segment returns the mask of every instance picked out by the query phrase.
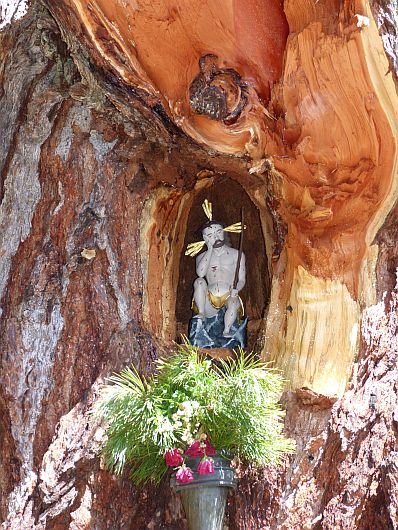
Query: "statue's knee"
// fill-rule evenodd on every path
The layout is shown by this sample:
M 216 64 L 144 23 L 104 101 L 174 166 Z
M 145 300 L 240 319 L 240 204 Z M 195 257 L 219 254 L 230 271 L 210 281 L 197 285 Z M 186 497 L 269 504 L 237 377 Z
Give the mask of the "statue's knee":
M 197 278 L 194 282 L 194 289 L 205 289 L 207 288 L 207 284 L 205 280 L 202 278 Z
M 229 298 L 227 303 L 227 307 L 231 310 L 238 310 L 238 309 L 240 306 L 240 302 L 239 298 Z

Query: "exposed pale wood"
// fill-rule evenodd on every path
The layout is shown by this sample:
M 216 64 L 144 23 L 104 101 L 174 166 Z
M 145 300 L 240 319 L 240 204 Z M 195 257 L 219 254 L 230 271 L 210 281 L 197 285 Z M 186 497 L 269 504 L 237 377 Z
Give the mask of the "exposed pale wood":
M 189 199 L 189 195 L 182 196 L 181 192 L 169 188 L 159 187 L 146 202 L 141 219 L 141 253 L 144 257 L 143 264 L 144 291 L 143 296 L 143 314 L 148 330 L 156 336 L 168 342 L 174 340 L 176 333 L 175 308 L 177 291 L 175 287 L 178 283 L 178 258 L 181 252 L 184 239 L 181 235 L 184 231 L 189 209 L 183 207 Z M 179 219 L 182 213 L 184 219 Z
M 398 158 L 397 154 L 398 132 L 398 125 L 397 88 L 383 45 L 383 43 L 379 36 L 375 19 L 372 15 L 369 2 L 362 1 L 360 5 L 363 7 L 363 12 L 368 18 L 370 23 L 367 31 L 361 33 L 361 42 L 369 76 L 374 87 L 377 98 L 386 118 L 394 140 L 394 149 L 391 155 L 392 166 L 390 170 L 390 181 L 386 188 L 384 197 L 382 202 L 377 209 L 367 228 L 365 239 L 368 248 L 372 244 L 377 233 L 385 221 L 388 214 L 391 210 L 398 197 Z M 384 135 L 379 142 L 384 143 Z
M 319 394 L 334 396 L 342 395 L 351 372 L 352 363 L 357 349 L 359 329 L 359 304 L 353 300 L 346 286 L 337 280 L 331 280 L 314 277 L 299 266 L 294 273 L 291 289 L 287 305 L 286 333 L 274 339 L 273 348 L 270 342 L 265 344 L 265 351 L 270 352 L 270 356 L 288 377 L 288 385 L 292 388 L 308 387 Z M 275 329 L 268 332 L 273 336 Z
M 289 23 L 296 31 L 288 40 L 282 92 L 287 111 L 284 134 L 290 139 L 291 157 L 284 159 L 275 158 L 275 163 L 285 176 L 278 184 L 283 218 L 287 220 L 289 228 L 286 249 L 287 266 L 274 285 L 267 322 L 265 357 L 271 356 L 285 372 L 293 387 L 306 385 L 321 393 L 330 392 L 342 395 L 349 376 L 356 346 L 356 334 L 353 330 L 359 326 L 359 301 L 371 303 L 375 300 L 374 275 L 377 247 L 371 245 L 376 231 L 380 228 L 397 196 L 396 149 L 398 134 L 397 93 L 368 2 L 358 2 L 340 14 L 339 22 L 333 33 L 326 33 L 324 23 L 313 21 L 314 13 L 322 19 L 325 14 L 322 7 L 309 6 L 307 15 L 289 2 L 286 7 Z M 293 299 L 298 303 L 298 313 L 284 311 Z M 306 338 L 311 328 L 316 345 L 315 350 Z M 333 340 L 326 323 L 329 318 L 330 325 L 335 322 Z M 331 304 L 322 305 L 329 297 Z M 302 21 L 307 16 L 308 24 Z

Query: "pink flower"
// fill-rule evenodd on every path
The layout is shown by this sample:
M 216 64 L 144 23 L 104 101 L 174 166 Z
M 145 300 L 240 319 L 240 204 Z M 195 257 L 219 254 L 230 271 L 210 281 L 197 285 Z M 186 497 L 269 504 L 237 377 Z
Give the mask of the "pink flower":
M 207 456 L 213 456 L 216 454 L 216 450 L 210 443 L 208 439 L 205 439 L 204 444 L 205 442 L 205 451 Z
M 165 453 L 165 457 L 166 465 L 172 467 L 180 466 L 183 462 L 183 458 L 180 450 L 175 448 L 168 450 Z
M 194 479 L 192 472 L 190 468 L 184 465 L 182 465 L 176 473 L 176 481 L 183 484 L 188 483 L 193 481 Z
M 208 459 L 206 458 L 201 461 L 197 467 L 197 471 L 199 475 L 212 474 L 214 474 L 214 462 L 212 458 Z
M 198 457 L 203 457 L 204 453 L 203 448 L 200 447 L 201 443 L 199 440 L 198 440 L 189 445 L 185 453 L 188 456 L 193 458 Z
M 188 456 L 192 458 L 199 457 L 209 456 L 213 456 L 217 453 L 214 447 L 213 448 L 207 438 L 203 441 L 197 440 L 191 444 L 188 448 L 185 453 Z

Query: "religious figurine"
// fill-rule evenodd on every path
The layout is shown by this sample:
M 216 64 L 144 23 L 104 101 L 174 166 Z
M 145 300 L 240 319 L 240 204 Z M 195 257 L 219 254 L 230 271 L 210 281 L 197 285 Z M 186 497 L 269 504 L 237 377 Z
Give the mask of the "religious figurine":
M 206 200 L 202 206 L 208 218 L 208 222 L 202 228 L 203 241 L 188 245 L 186 254 L 193 256 L 199 253 L 206 244 L 207 249 L 196 257 L 196 270 L 198 277 L 193 284 L 194 292 L 192 306 L 195 315 L 191 320 L 189 330 L 189 340 L 195 346 L 206 348 L 232 348 L 246 345 L 246 331 L 247 319 L 243 319 L 243 304 L 239 294 L 245 284 L 246 278 L 245 256 L 240 245 L 239 251 L 231 247 L 226 232 L 242 232 L 242 222 L 226 227 L 220 222 L 212 219 L 212 205 Z

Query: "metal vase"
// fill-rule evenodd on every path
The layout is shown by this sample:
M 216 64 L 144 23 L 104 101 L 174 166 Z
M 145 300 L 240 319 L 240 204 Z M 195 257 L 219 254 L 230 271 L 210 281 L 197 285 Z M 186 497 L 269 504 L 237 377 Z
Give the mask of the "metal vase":
M 226 504 L 227 496 L 230 490 L 236 488 L 236 480 L 234 476 L 234 472 L 231 468 L 228 460 L 218 456 L 214 456 L 214 474 L 204 475 L 200 475 L 196 472 L 197 466 L 201 460 L 200 458 L 193 458 L 186 461 L 187 466 L 191 467 L 195 481 L 185 484 L 180 484 L 175 479 L 175 473 L 171 478 L 171 485 L 173 489 L 181 494 L 182 501 L 188 523 L 189 530 L 222 530 Z

